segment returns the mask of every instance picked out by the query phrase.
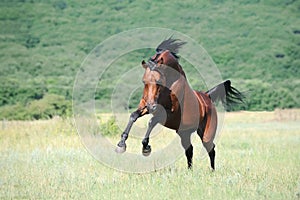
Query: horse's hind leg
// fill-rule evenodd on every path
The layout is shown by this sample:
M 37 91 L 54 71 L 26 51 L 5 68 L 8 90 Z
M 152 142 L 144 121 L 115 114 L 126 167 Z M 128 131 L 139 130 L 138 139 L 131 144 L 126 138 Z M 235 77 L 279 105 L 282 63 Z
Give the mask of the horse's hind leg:
M 191 144 L 185 152 L 186 158 L 187 156 L 188 169 L 191 169 L 192 167 L 192 163 L 193 151 L 193 147 Z
M 211 166 L 212 169 L 215 170 L 215 151 L 214 147 L 215 149 L 215 145 L 208 154 L 209 154 Z
M 203 144 L 203 145 L 208 153 L 210 160 L 210 164 L 212 169 L 215 170 L 215 156 L 216 154 L 215 149 L 215 145 L 212 141 L 208 142 L 204 142 L 203 139 L 203 134 L 204 136 L 203 129 L 199 129 L 198 128 L 197 133 L 201 139 Z
M 215 144 L 212 142 L 203 142 L 203 144 L 208 153 L 209 157 L 210 157 L 210 161 L 211 167 L 214 171 L 215 168 L 215 154 L 216 156 L 215 149 Z
M 187 160 L 188 168 L 191 169 L 192 167 L 193 148 L 193 146 L 192 146 L 190 138 L 191 134 L 190 132 L 181 132 L 183 133 L 179 133 L 179 135 L 181 139 L 181 143 L 184 149 L 185 149 L 185 153 Z

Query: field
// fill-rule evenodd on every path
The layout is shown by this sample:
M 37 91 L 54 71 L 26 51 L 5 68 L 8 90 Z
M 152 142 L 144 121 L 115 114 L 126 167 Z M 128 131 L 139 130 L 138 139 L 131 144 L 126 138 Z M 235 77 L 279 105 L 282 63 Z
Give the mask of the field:
M 1 0 L 0 5 L 0 192 L 0 199 L 300 199 L 300 76 L 300 1 L 290 0 L 239 1 L 227 0 L 197 1 L 193 0 L 179 1 L 146 1 L 126 0 L 104 1 L 92 0 L 88 1 L 68 0 Z M 99 74 L 95 72 L 116 52 L 122 51 L 127 43 L 117 41 L 107 49 L 95 48 L 99 44 L 116 35 L 129 34 L 131 30 L 153 30 L 162 36 L 151 42 L 157 44 L 166 38 L 159 28 L 171 29 L 170 36 L 177 31 L 191 38 L 205 49 L 216 65 L 223 79 L 230 79 L 233 85 L 246 95 L 246 103 L 239 105 L 225 115 L 225 121 L 221 134 L 217 139 L 216 172 L 210 170 L 208 157 L 203 155 L 200 139 L 194 136 L 194 167 L 192 171 L 187 170 L 184 153 L 167 167 L 146 173 L 125 173 L 104 165 L 92 156 L 77 133 L 72 116 L 78 107 L 94 108 L 90 102 L 96 101 L 95 108 L 99 118 L 100 131 L 114 145 L 118 142 L 121 132 L 109 113 L 119 112 L 135 108 L 141 97 L 142 84 L 133 91 L 122 90 L 121 85 L 128 87 L 129 83 L 123 79 L 127 73 L 131 74 L 143 59 L 147 59 L 155 53 L 152 45 L 119 55 Z M 95 88 L 79 87 L 80 91 L 93 91 L 92 95 L 80 92 L 78 100 L 74 88 L 77 73 L 85 70 L 82 64 L 94 48 L 96 55 L 108 55 L 102 60 L 93 60 L 97 65 L 88 70 L 87 75 L 94 74 L 97 82 Z M 199 68 L 202 73 L 211 68 L 204 61 L 195 66 L 182 56 L 192 49 L 179 52 L 180 60 L 192 88 L 206 91 L 204 79 L 212 75 L 207 73 L 200 77 L 194 70 Z M 150 141 L 154 152 L 178 136 L 165 130 L 154 137 Z M 141 141 L 130 135 L 127 151 L 141 154 Z M 135 35 L 124 39 L 134 46 L 141 43 Z M 142 157 L 137 163 L 128 162 L 132 168 L 145 164 L 148 158 Z M 150 41 L 148 31 L 141 37 L 145 41 Z M 139 121 L 135 125 L 144 125 L 146 121 Z M 115 154 L 105 146 L 105 152 Z M 101 137 L 100 133 L 95 131 L 95 137 Z M 136 77 L 142 77 L 142 67 L 140 72 Z M 93 82 L 83 77 L 84 82 Z M 116 164 L 123 160 L 112 160 Z M 119 93 L 119 99 L 113 95 Z
M 186 170 L 186 162 L 183 156 L 171 165 L 163 169 L 152 173 L 134 174 L 120 172 L 105 166 L 98 162 L 87 152 L 75 130 L 72 119 L 63 119 L 59 118 L 43 121 L 2 121 L 0 128 L 0 199 L 121 199 L 300 199 L 300 110 L 277 110 L 273 112 L 242 112 L 226 113 L 224 126 L 217 143 L 216 171 L 212 172 L 209 167 L 208 158 L 200 159 L 200 147 L 194 151 L 194 167 L 192 171 Z

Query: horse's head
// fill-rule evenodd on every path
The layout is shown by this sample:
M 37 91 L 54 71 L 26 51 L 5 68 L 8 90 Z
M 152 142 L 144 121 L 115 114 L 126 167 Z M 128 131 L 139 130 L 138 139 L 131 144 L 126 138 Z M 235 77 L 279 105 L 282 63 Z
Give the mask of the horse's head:
M 170 100 L 171 85 L 182 76 L 186 76 L 178 61 L 179 58 L 177 54 L 181 46 L 186 43 L 176 39 L 168 38 L 170 39 L 165 40 L 158 46 L 156 50 L 156 54 L 151 57 L 148 62 L 142 61 L 142 66 L 146 69 L 143 78 L 144 87 L 143 96 L 143 100 L 145 103 L 150 114 L 157 110 L 158 104 L 163 106 L 166 109 L 171 109 L 172 105 L 171 98 Z
M 163 73 L 160 68 L 159 69 L 156 63 L 150 61 L 146 63 L 145 61 L 142 61 L 142 66 L 144 67 L 145 71 L 144 75 L 142 80 L 144 84 L 143 98 L 146 103 L 147 108 L 150 113 L 152 113 L 156 111 L 158 103 L 158 99 L 161 92 L 163 91 L 166 81 L 165 77 Z
M 180 73 L 185 76 L 184 72 L 183 72 L 182 68 L 179 63 L 179 57 L 177 54 L 181 46 L 182 46 L 186 43 L 176 39 L 168 38 L 170 39 L 165 40 L 158 46 L 156 50 L 156 54 L 150 57 L 150 60 L 158 65 L 164 65 L 168 66 L 172 68 Z
M 178 64 L 178 59 L 175 54 L 174 54 L 168 50 L 163 50 L 165 51 L 156 52 L 156 54 L 151 57 L 150 60 L 155 63 L 160 64 L 169 65 L 167 66 L 173 67 L 177 67 L 179 63 Z

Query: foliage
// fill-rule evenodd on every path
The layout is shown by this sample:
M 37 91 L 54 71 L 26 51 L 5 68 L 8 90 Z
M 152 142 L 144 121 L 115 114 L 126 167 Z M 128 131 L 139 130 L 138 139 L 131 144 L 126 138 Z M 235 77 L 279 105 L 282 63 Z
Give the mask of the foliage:
M 198 2 L 193 0 L 184 1 L 165 1 L 161 2 L 153 1 L 144 2 L 131 0 L 115 1 L 98 1 L 94 0 L 86 2 L 63 0 L 48 1 L 32 0 L 23 0 L 9 1 L 5 0 L 0 3 L 0 26 L 5 28 L 0 28 L 0 106 L 2 110 L 9 110 L 10 105 L 22 112 L 22 105 L 27 105 L 41 99 L 47 94 L 54 94 L 62 96 L 67 100 L 71 100 L 73 84 L 81 63 L 91 50 L 98 44 L 114 34 L 130 29 L 142 27 L 164 27 L 185 33 L 194 39 L 206 49 L 216 63 L 224 79 L 231 79 L 234 86 L 240 88 L 249 93 L 246 105 L 242 105 L 236 109 L 257 110 L 273 110 L 277 108 L 299 107 L 299 91 L 300 47 L 299 12 L 300 2 L 285 0 L 247 1 L 219 0 Z M 136 52 L 121 62 L 127 72 L 131 67 L 139 64 L 142 59 L 147 59 L 153 54 L 153 50 L 148 49 Z M 112 79 L 103 85 L 103 90 L 96 91 L 95 98 L 107 106 L 111 96 L 111 83 L 116 80 Z M 197 77 L 184 65 L 189 80 L 194 88 L 201 90 L 207 89 L 200 83 L 201 79 Z M 135 94 L 129 106 L 134 108 L 141 95 Z M 50 114 L 41 114 L 42 119 Z M 158 38 L 158 43 L 165 38 Z
M 21 103 L 18 103 L 14 105 L 8 105 L 1 107 L 0 108 L 0 118 L 5 119 L 11 120 L 14 119 L 21 120 L 28 119 L 26 120 L 31 120 L 36 119 L 34 120 L 43 119 L 47 119 L 51 118 L 55 116 L 70 116 L 71 114 L 71 102 L 67 100 L 62 96 L 57 95 L 53 94 L 46 94 L 43 98 L 38 100 L 34 100 L 30 102 L 26 105 L 22 105 Z
M 116 125 L 116 121 L 115 117 L 111 117 L 105 122 L 100 123 L 100 131 L 103 136 L 115 136 L 119 134 L 120 130 L 117 124 Z
M 296 88 L 292 85 L 287 84 L 284 88 L 277 85 L 273 85 L 265 82 L 261 80 L 254 79 L 247 81 L 241 81 L 240 85 L 246 98 L 244 99 L 246 104 L 240 104 L 235 106 L 232 110 L 257 110 L 255 111 L 271 110 L 274 108 L 279 108 L 283 109 L 290 108 L 300 107 L 300 102 L 298 101 L 299 97 L 299 93 Z

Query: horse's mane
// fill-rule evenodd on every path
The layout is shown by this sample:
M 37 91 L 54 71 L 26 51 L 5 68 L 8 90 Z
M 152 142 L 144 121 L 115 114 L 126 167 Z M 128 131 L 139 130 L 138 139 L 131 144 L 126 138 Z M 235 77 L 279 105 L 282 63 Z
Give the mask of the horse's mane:
M 156 49 L 157 54 L 158 53 L 162 51 L 168 50 L 172 53 L 174 57 L 178 59 L 180 57 L 176 54 L 178 54 L 180 48 L 185 44 L 187 43 L 183 41 L 182 41 L 179 39 L 173 39 L 172 36 L 170 38 L 165 40 L 160 43 Z

